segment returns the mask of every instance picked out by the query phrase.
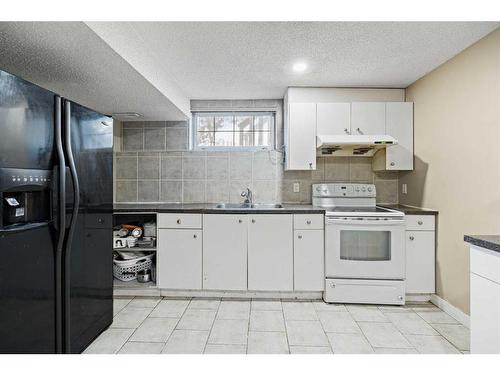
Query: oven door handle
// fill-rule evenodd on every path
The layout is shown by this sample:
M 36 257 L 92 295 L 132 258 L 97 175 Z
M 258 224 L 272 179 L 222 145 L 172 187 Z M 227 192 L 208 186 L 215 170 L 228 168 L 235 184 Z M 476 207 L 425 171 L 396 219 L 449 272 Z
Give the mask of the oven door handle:
M 393 226 L 404 225 L 405 221 L 397 219 L 383 220 L 375 220 L 367 219 L 359 220 L 353 219 L 331 218 L 326 218 L 326 225 L 344 224 L 364 226 Z

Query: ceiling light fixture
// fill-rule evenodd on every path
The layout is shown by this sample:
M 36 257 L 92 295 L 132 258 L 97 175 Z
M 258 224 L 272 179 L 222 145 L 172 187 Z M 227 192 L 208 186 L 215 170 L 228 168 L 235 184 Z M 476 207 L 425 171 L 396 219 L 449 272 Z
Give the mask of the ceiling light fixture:
M 294 72 L 299 73 L 300 73 L 304 72 L 307 68 L 307 64 L 302 62 L 298 62 L 294 64 L 292 68 Z

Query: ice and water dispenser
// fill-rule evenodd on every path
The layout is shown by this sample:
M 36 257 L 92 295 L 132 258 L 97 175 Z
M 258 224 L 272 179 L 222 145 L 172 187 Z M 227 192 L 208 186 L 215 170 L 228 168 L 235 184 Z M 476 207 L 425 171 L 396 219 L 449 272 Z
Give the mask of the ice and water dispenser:
M 50 221 L 52 214 L 52 191 L 53 181 L 52 170 L 0 168 L 0 229 L 8 229 L 20 225 L 41 222 Z

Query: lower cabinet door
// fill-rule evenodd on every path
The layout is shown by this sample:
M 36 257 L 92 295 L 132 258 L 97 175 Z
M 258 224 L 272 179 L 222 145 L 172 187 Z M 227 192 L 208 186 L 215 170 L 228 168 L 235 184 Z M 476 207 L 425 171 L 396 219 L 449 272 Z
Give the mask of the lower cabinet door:
M 203 220 L 203 289 L 231 290 L 247 290 L 247 215 L 205 214 Z
M 299 291 L 323 291 L 325 282 L 324 277 L 324 230 L 296 230 L 294 233 L 294 290 Z
M 260 215 L 248 215 L 248 289 L 258 291 L 293 291 L 293 239 L 292 215 L 280 214 L 262 214 Z
M 470 272 L 470 331 L 471 337 L 470 348 L 472 354 L 500 354 L 500 284 Z
M 428 294 L 435 293 L 435 231 L 406 231 L 406 293 L 423 294 Z
M 202 289 L 202 230 L 178 229 L 159 229 L 158 266 L 158 278 L 160 288 L 167 289 Z

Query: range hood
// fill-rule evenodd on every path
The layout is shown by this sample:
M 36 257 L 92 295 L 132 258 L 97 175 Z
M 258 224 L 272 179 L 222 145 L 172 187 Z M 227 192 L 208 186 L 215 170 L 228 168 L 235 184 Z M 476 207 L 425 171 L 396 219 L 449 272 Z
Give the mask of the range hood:
M 389 135 L 382 134 L 384 135 L 317 135 L 317 154 L 320 155 L 345 156 L 372 156 L 379 149 L 394 145 L 398 143 L 396 139 Z

